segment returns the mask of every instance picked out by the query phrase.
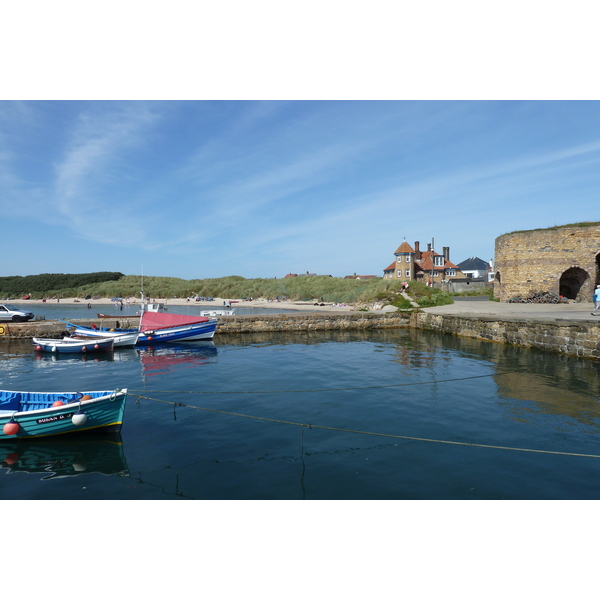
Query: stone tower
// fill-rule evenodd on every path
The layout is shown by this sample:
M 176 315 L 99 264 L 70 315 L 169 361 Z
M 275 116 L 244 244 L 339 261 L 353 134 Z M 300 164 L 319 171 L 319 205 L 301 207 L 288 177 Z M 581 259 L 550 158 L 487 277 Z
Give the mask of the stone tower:
M 395 251 L 396 261 L 396 267 L 394 270 L 393 278 L 404 280 L 411 280 L 415 279 L 415 259 L 416 253 L 414 249 L 404 240 L 397 250 Z
M 513 232 L 496 238 L 494 266 L 494 296 L 502 301 L 507 301 L 516 296 L 527 296 L 537 291 L 551 292 L 568 299 L 580 301 L 591 301 L 592 290 L 600 280 L 600 222 L 588 222 L 536 230 Z

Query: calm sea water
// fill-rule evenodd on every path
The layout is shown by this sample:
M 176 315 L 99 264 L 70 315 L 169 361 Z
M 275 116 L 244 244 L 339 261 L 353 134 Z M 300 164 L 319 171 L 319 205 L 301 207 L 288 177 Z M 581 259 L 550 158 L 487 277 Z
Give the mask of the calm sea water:
M 49 300 L 44 304 L 35 304 L 13 301 L 7 302 L 16 307 L 33 312 L 36 318 L 71 320 L 69 319 L 95 319 L 98 313 L 118 316 L 123 318 L 136 316 L 139 309 L 139 304 L 124 305 L 122 309 L 114 304 L 92 304 L 90 309 L 84 299 L 79 303 L 75 303 L 71 300 L 54 301 Z M 190 302 L 183 305 L 167 305 L 167 310 L 181 314 L 200 315 L 200 311 L 211 310 L 221 310 L 227 307 L 214 301 L 205 303 Z M 231 307 L 238 315 L 249 314 L 265 314 L 299 312 L 297 311 L 278 308 L 277 303 L 265 303 L 265 307 L 246 307 L 243 302 L 233 303 Z
M 425 332 L 399 330 L 375 333 L 251 334 L 162 347 L 118 350 L 109 356 L 67 358 L 36 355 L 28 341 L 0 342 L 0 379 L 4 389 L 49 391 L 130 388 L 121 436 L 4 443 L 0 446 L 0 497 L 4 499 L 596 499 L 600 498 L 600 398 L 598 363 Z

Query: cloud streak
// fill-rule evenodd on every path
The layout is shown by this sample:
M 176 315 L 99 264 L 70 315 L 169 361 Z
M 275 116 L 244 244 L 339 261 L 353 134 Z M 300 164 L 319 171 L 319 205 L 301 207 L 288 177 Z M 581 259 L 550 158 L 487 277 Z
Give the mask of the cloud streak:
M 425 240 L 434 236 L 461 255 L 491 254 L 495 236 L 510 230 L 544 225 L 544 220 L 585 220 L 592 211 L 600 170 L 600 118 L 594 121 L 590 105 L 572 107 L 568 127 L 552 120 L 569 108 L 521 103 L 314 103 L 258 102 L 206 103 L 120 102 L 0 104 L 0 182 L 4 217 L 46 225 L 66 239 L 83 242 L 120 264 L 130 254 L 152 256 L 155 262 L 183 274 L 194 261 L 233 265 L 239 274 L 259 277 L 262 264 L 289 270 L 379 273 L 403 237 Z

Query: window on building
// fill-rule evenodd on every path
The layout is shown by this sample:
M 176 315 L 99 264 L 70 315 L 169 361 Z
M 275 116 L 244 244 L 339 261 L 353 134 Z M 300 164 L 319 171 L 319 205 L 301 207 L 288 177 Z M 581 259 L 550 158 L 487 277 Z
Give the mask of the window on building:
M 408 262 L 406 263 L 410 262 L 410 255 L 406 255 L 405 260 L 405 262 Z
M 410 269 L 406 269 L 406 275 L 404 276 L 409 277 L 410 277 L 411 273 Z
M 456 275 L 456 271 L 452 269 L 448 270 L 447 271 L 447 276 L 452 277 L 454 277 Z
M 443 266 L 444 264 L 444 256 L 437 255 L 435 256 L 434 257 L 434 265 L 437 266 Z

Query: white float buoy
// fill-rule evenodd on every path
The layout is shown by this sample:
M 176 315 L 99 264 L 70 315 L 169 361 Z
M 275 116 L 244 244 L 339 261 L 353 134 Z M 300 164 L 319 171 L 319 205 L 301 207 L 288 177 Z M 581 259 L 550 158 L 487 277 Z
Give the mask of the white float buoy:
M 80 426 L 86 423 L 87 419 L 87 415 L 81 411 L 77 411 L 72 417 L 72 423 L 77 426 Z

